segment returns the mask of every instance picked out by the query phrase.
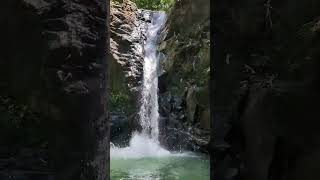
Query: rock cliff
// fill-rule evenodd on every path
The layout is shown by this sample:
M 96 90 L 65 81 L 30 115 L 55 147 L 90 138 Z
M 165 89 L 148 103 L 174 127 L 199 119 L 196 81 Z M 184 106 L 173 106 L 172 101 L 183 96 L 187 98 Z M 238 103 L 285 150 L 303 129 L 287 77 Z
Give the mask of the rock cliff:
M 111 1 L 110 18 L 110 27 L 111 31 L 110 46 L 110 54 L 111 58 L 109 69 L 109 82 L 111 121 L 111 141 L 119 146 L 122 146 L 127 144 L 130 138 L 132 130 L 139 128 L 138 117 L 137 113 L 139 112 L 142 80 L 143 70 L 143 56 L 144 52 L 143 48 L 146 38 L 146 32 L 148 25 L 150 22 L 150 11 L 146 10 L 141 10 L 137 8 L 136 4 L 128 0 L 122 1 Z
M 212 178 L 222 180 L 231 180 L 235 179 L 252 180 L 283 179 L 287 180 L 304 179 L 312 180 L 319 179 L 319 150 L 318 145 L 320 132 L 316 129 L 319 125 L 318 107 L 311 102 L 318 102 L 319 66 L 319 1 L 308 0 L 304 1 L 291 1 L 285 0 L 281 1 L 261 0 L 227 1 L 217 0 L 214 5 L 213 14 L 214 19 L 213 24 L 214 58 L 213 65 L 214 69 L 213 114 L 213 128 L 212 132 L 213 142 L 211 147 L 213 163 Z
M 162 40 L 159 49 L 163 58 L 160 59 L 161 69 L 159 80 L 159 105 L 162 118 L 160 122 L 161 126 L 161 142 L 171 150 L 190 150 L 208 152 L 207 146 L 210 139 L 210 106 L 209 97 L 210 61 L 210 28 L 209 13 L 210 1 L 206 0 L 195 1 L 187 0 L 177 1 L 168 14 L 168 19 L 162 34 Z
M 106 1 L 48 0 L 4 0 L 0 8 L 0 36 L 1 40 L 0 63 L 0 94 L 1 98 L 0 107 L 1 134 L 0 155 L 0 179 L 7 179 L 11 178 L 18 179 L 55 179 L 64 180 L 95 179 L 103 180 L 108 179 L 109 170 L 108 155 L 109 148 L 108 137 L 107 99 L 106 95 L 107 69 L 107 29 L 108 5 Z

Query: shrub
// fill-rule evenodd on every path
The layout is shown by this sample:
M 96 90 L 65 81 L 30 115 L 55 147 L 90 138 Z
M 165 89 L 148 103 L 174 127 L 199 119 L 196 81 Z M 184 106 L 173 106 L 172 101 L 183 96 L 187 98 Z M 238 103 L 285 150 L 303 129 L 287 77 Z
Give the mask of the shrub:
M 167 11 L 172 7 L 175 2 L 175 0 L 132 0 L 137 4 L 138 8 L 144 9 L 153 10 Z

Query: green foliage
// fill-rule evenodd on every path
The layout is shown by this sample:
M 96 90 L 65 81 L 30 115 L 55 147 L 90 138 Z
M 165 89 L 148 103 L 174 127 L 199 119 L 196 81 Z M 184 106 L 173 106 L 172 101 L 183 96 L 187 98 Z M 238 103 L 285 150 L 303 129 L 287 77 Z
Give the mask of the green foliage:
M 110 94 L 110 105 L 111 111 L 126 112 L 131 108 L 129 107 L 131 103 L 130 102 L 130 97 L 125 93 L 121 91 L 112 91 Z
M 176 0 L 132 0 L 137 4 L 138 8 L 152 10 L 158 10 L 167 11 L 174 5 L 175 1 Z

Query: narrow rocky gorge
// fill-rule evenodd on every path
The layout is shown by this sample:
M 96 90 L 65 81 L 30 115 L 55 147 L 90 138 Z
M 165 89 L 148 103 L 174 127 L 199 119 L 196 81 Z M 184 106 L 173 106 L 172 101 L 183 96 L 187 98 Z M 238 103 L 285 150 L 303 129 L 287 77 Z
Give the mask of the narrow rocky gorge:
M 161 33 L 161 37 L 159 45 L 160 56 L 159 83 L 159 107 L 160 119 L 159 123 L 160 133 L 160 143 L 169 150 L 178 151 L 190 150 L 208 153 L 208 145 L 210 138 L 210 114 L 209 91 L 210 57 L 209 6 L 209 1 L 204 0 L 195 2 L 194 1 L 178 1 L 169 13 L 167 22 Z M 111 5 L 111 48 L 112 62 L 110 72 L 118 74 L 111 79 L 111 92 L 117 92 L 110 97 L 116 108 L 111 111 L 112 121 L 111 134 L 112 142 L 118 142 L 127 144 L 132 131 L 138 129 L 137 117 L 141 87 L 141 77 L 143 69 L 142 58 L 144 52 L 143 45 L 145 42 L 145 36 L 146 29 L 150 23 L 150 19 L 149 15 L 153 11 L 140 10 L 130 1 L 125 0 L 123 1 L 113 1 Z M 191 13 L 185 11 L 191 8 Z M 121 107 L 116 107 L 119 103 Z
M 110 97 L 113 108 L 111 110 L 112 121 L 111 130 L 111 144 L 110 155 L 111 179 L 184 179 L 188 180 L 201 179 L 206 180 L 210 178 L 209 167 L 208 146 L 210 139 L 210 116 L 209 93 L 210 56 L 209 51 L 210 46 L 209 23 L 209 1 L 177 1 L 168 12 L 160 11 L 162 7 L 171 7 L 163 4 L 153 4 L 155 1 L 135 1 L 143 4 L 138 7 L 156 7 L 151 10 L 140 10 L 130 1 L 113 1 L 111 12 L 111 27 L 113 66 L 109 67 L 121 75 L 111 79 L 116 83 L 111 83 L 112 93 Z M 181 25 L 186 27 L 180 29 Z

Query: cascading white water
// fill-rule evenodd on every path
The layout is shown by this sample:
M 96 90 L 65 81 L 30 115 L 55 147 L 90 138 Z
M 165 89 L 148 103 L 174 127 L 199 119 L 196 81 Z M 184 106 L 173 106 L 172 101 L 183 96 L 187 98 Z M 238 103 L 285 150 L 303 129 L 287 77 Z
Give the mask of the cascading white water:
M 154 12 L 152 15 L 152 24 L 148 27 L 146 44 L 144 46 L 145 53 L 144 54 L 143 82 L 143 87 L 141 94 L 141 105 L 139 114 L 140 120 L 140 124 L 143 130 L 139 133 L 137 132 L 133 134 L 128 147 L 122 148 L 118 148 L 112 145 L 110 152 L 111 158 L 134 158 L 147 157 L 162 156 L 166 156 L 171 153 L 161 147 L 158 138 L 159 134 L 158 123 L 159 118 L 158 107 L 158 66 L 159 56 L 157 52 L 157 44 L 160 30 L 163 26 L 166 20 L 166 14 L 163 12 Z
M 149 26 L 148 31 L 147 41 L 144 49 L 145 51 L 144 61 L 144 65 L 143 72 L 144 70 L 143 82 L 142 99 L 142 103 L 139 115 L 140 115 L 140 121 L 142 128 L 142 133 L 144 136 L 148 136 L 156 142 L 158 141 L 159 130 L 158 129 L 158 121 L 159 117 L 158 108 L 158 63 L 159 59 L 157 51 L 157 47 L 158 33 L 161 28 L 164 24 L 166 17 L 165 13 L 158 12 L 153 14 L 152 20 L 152 24 Z

